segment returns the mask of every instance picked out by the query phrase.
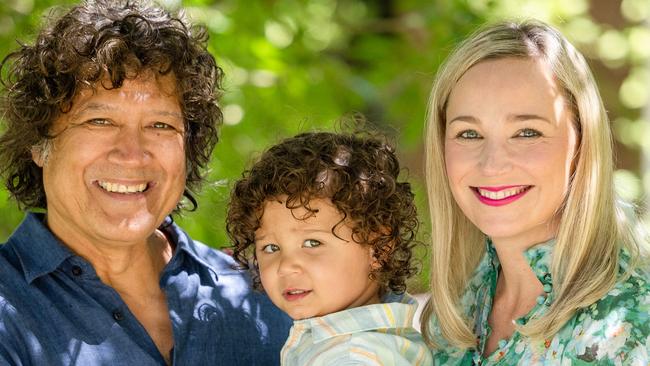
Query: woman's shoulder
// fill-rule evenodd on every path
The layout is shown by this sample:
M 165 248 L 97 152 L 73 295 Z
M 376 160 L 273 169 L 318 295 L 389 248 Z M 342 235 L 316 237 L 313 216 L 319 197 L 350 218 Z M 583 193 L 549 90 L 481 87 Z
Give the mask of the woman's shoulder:
M 577 360 L 592 362 L 621 362 L 625 364 L 641 362 L 646 365 L 650 359 L 650 284 L 646 275 L 639 273 L 635 273 L 617 284 L 602 298 L 593 304 L 577 312 L 572 321 L 561 331 L 568 340 L 565 346 L 565 355 L 569 354 Z

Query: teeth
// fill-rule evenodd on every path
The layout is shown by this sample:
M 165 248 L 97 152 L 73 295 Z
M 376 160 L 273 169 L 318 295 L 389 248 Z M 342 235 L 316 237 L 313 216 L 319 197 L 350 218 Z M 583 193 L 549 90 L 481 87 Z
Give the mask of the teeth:
M 100 187 L 101 187 L 107 191 L 117 193 L 139 193 L 144 191 L 147 187 L 146 183 L 135 185 L 126 185 L 114 183 L 99 181 L 98 183 Z
M 291 295 L 301 294 L 307 292 L 303 290 L 290 290 L 292 291 L 287 291 L 288 294 Z
M 478 189 L 479 194 L 484 197 L 494 200 L 500 200 L 519 194 L 527 189 L 524 185 L 520 187 L 516 187 L 495 192 L 486 190 L 479 188 Z

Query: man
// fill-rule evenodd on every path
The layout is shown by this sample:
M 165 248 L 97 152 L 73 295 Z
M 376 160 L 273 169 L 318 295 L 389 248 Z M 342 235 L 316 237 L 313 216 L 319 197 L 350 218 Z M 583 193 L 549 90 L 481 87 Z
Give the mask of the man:
M 251 290 L 244 274 L 234 270 L 231 258 L 190 239 L 168 216 L 180 208 L 183 195 L 194 204 L 190 191 L 197 189 L 217 138 L 221 114 L 215 100 L 222 72 L 206 48 L 206 30 L 191 25 L 159 8 L 137 1 L 88 0 L 46 26 L 32 45 L 25 45 L 5 58 L 2 67 L 5 78 L 4 118 L 6 125 L 0 140 L 0 169 L 14 198 L 26 209 L 44 209 L 44 214 L 29 213 L 0 252 L 0 365 L 278 365 L 279 353 L 291 323 L 264 296 Z

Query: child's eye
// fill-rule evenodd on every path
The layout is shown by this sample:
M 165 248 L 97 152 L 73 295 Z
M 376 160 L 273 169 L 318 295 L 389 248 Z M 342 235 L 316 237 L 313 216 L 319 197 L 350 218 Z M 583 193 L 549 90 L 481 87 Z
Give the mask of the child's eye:
M 266 245 L 265 245 L 261 248 L 262 252 L 267 253 L 273 253 L 280 250 L 279 246 L 275 244 L 268 244 Z
M 529 128 L 525 128 L 517 132 L 516 137 L 531 138 L 541 137 L 542 135 L 540 132 L 534 129 Z
M 456 135 L 456 138 L 472 140 L 473 139 L 480 139 L 481 137 L 476 130 L 465 130 L 463 131 L 462 131 Z
M 303 247 L 310 248 L 312 248 L 317 247 L 321 245 L 321 242 L 317 240 L 312 239 L 308 239 L 303 242 Z

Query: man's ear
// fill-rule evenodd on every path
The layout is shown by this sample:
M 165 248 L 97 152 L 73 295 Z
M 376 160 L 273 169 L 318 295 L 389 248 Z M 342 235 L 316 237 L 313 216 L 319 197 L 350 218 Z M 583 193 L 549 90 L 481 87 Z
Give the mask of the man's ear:
M 42 147 L 36 145 L 31 147 L 31 153 L 32 159 L 36 165 L 42 168 L 44 163 L 44 161 Z
M 31 153 L 32 159 L 36 165 L 42 168 L 47 161 L 50 151 L 52 147 L 52 140 L 47 139 L 37 144 L 32 146 Z

